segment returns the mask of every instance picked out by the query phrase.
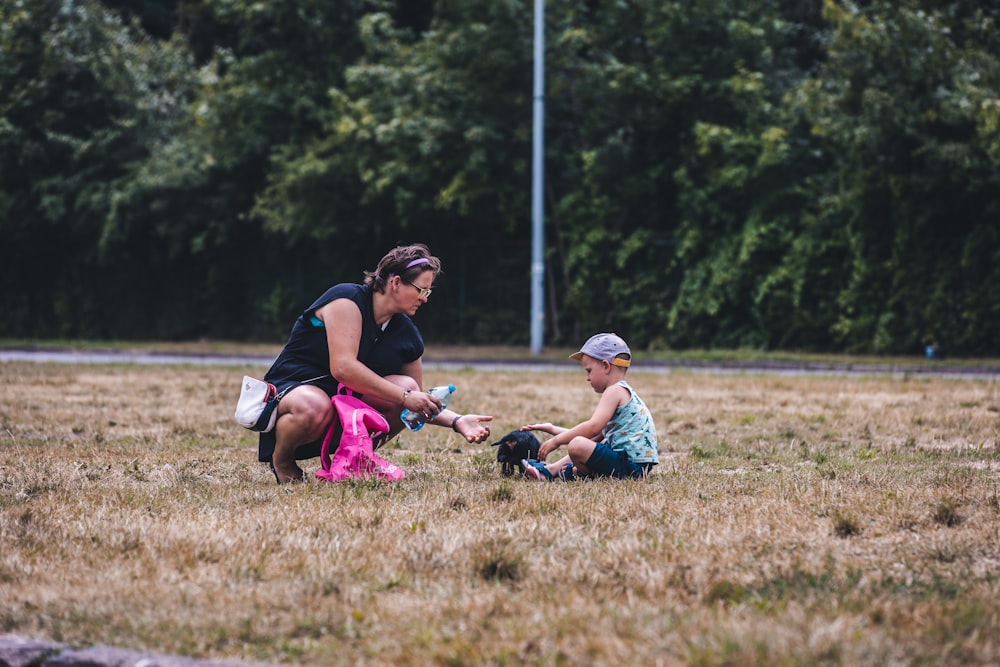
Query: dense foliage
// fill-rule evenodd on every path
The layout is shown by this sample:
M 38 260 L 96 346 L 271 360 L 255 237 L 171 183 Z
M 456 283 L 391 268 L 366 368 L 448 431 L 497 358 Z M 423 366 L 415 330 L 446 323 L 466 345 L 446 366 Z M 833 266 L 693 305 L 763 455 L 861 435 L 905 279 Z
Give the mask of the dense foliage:
M 530 0 L 367 0 L 267 2 L 240 0 L 0 0 L 0 232 L 3 242 L 0 336 L 281 340 L 296 312 L 333 281 L 359 280 L 393 244 L 423 241 L 444 260 L 445 272 L 418 322 L 431 341 L 525 344 L 529 337 L 533 14 Z M 546 343 L 571 345 L 598 329 L 615 329 L 641 347 L 726 347 L 912 353 L 931 343 L 958 354 L 1000 354 L 1000 7 L 970 0 L 673 2 L 661 0 L 557 0 L 546 3 Z

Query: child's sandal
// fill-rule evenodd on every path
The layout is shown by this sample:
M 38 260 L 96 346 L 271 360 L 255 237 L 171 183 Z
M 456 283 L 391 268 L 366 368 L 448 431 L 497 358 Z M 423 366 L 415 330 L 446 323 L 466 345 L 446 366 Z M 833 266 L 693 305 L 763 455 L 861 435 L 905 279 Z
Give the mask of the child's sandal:
M 553 475 L 542 462 L 531 459 L 522 459 L 522 465 L 524 468 L 526 476 L 537 481 L 551 481 L 555 478 Z

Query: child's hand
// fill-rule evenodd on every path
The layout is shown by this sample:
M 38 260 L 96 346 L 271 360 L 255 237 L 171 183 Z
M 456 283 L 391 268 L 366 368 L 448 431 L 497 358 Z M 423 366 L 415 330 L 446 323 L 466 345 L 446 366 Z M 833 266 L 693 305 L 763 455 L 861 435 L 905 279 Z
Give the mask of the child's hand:
M 551 423 L 539 423 L 535 424 L 530 424 L 524 425 L 518 430 L 523 431 L 533 431 L 537 430 L 552 434 L 554 428 Z
M 544 462 L 547 458 L 549 454 L 557 448 L 557 446 L 552 444 L 552 440 L 550 439 L 541 445 L 537 456 L 537 460 Z

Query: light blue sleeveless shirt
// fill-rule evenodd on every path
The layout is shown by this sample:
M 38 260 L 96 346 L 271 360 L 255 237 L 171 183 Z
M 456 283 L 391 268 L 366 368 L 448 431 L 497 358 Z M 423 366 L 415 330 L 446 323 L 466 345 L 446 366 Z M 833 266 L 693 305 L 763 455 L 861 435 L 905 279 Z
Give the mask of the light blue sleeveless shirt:
M 604 430 L 606 445 L 617 451 L 625 451 L 631 461 L 638 464 L 649 463 L 658 463 L 658 444 L 655 426 L 651 414 L 643 401 L 627 383 L 624 379 L 617 384 L 627 389 L 632 396 L 626 404 L 618 407 Z

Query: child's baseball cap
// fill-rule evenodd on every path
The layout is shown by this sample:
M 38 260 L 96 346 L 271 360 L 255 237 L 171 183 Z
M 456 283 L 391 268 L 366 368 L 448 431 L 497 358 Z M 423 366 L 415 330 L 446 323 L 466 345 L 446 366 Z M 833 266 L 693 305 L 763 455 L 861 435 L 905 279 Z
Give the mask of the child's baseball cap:
M 630 349 L 624 340 L 614 333 L 601 333 L 593 336 L 581 347 L 580 351 L 570 355 L 570 359 L 579 360 L 584 354 L 600 361 L 607 361 L 613 365 L 626 368 L 630 366 L 630 359 L 621 359 L 616 356 L 620 354 L 627 354 L 631 357 Z

